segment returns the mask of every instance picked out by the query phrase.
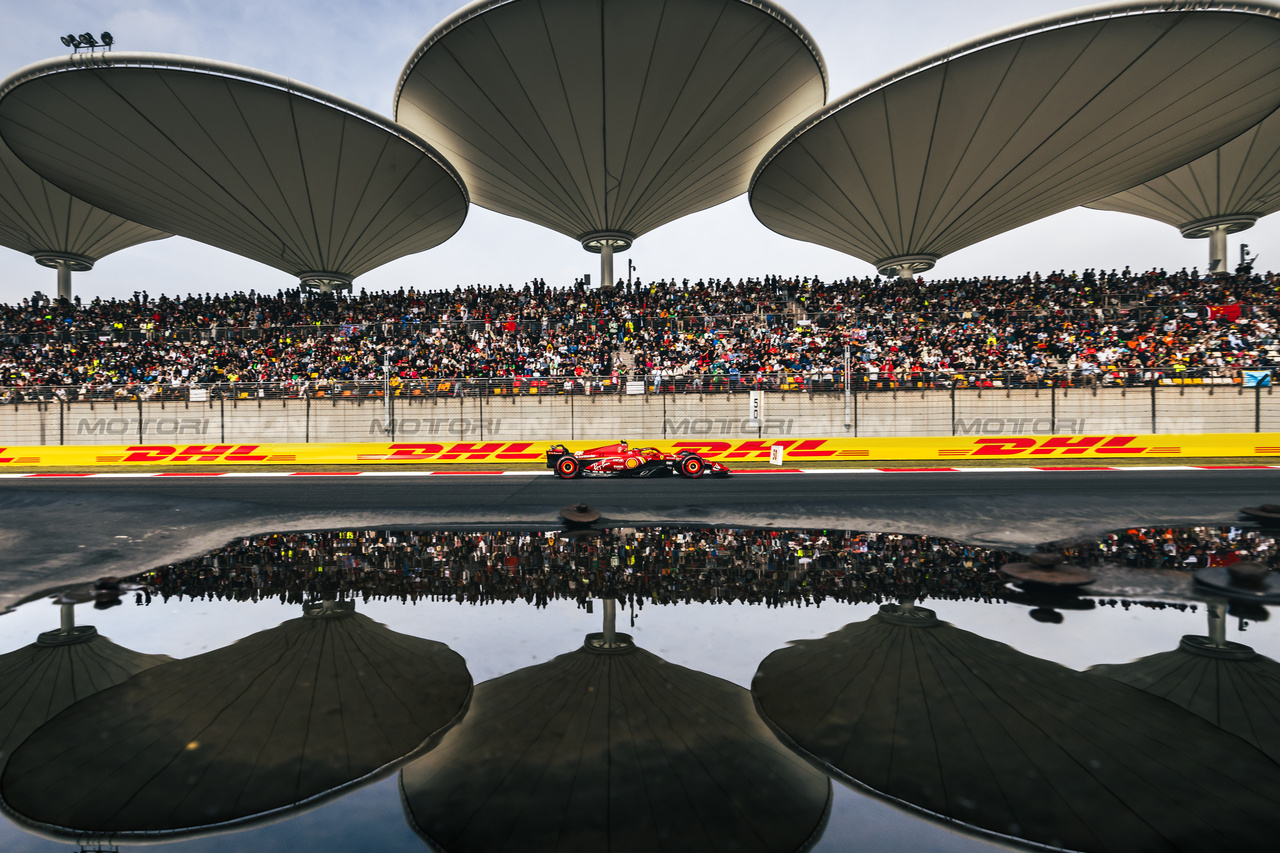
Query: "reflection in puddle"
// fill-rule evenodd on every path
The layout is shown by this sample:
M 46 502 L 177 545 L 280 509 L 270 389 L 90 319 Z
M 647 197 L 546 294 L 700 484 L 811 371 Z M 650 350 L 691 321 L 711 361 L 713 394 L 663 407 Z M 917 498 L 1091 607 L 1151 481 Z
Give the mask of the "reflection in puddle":
M 1185 635 L 1175 650 L 1146 657 L 1127 664 L 1095 666 L 1089 671 L 1133 686 L 1170 701 L 1256 746 L 1274 760 L 1280 761 L 1280 663 L 1259 654 L 1248 645 L 1226 640 L 1227 601 L 1215 601 L 1208 608 L 1208 635 Z
M 143 654 L 117 645 L 99 634 L 92 625 L 75 625 L 74 612 L 76 601 L 64 598 L 59 600 L 61 624 L 59 628 L 41 632 L 34 643 L 0 657 L 0 761 L 5 760 L 32 732 L 68 707 L 122 682 L 139 672 L 171 660 L 168 656 Z
M 1134 528 L 1035 557 L 1033 571 L 1064 582 L 1071 565 L 1100 580 L 1077 591 L 1046 583 L 1012 586 L 1000 568 L 1027 558 L 932 537 L 836 530 L 644 529 L 521 531 L 356 531 L 244 537 L 204 557 L 88 588 L 59 591 L 60 612 L 34 600 L 0 623 L 0 641 L 17 650 L 0 658 L 0 799 L 13 824 L 0 824 L 0 848 L 65 849 L 14 828 L 76 843 L 148 843 L 182 837 L 200 850 L 247 849 L 258 838 L 292 850 L 312 825 L 331 846 L 453 850 L 833 850 L 871 847 L 885 835 L 916 849 L 991 848 L 995 837 L 1082 850 L 1272 849 L 1280 784 L 1280 665 L 1226 635 L 1267 619 L 1263 599 L 1231 584 L 1195 587 L 1190 569 L 1246 580 L 1278 561 L 1272 534 L 1234 527 Z M 74 603 L 92 601 L 120 646 L 75 621 Z M 10 627 L 61 614 L 34 645 Z M 1275 641 L 1264 632 L 1249 641 L 1275 656 Z M 628 617 L 637 642 L 614 623 Z M 644 613 L 645 605 L 690 604 Z
M 1170 703 L 1109 679 L 1082 674 L 942 622 L 928 609 L 907 605 L 886 605 L 867 621 L 854 623 L 823 639 L 800 641 L 765 658 L 752 688 L 764 716 L 801 750 L 835 772 L 903 804 L 1006 836 L 1073 850 L 1274 850 L 1274 793 L 1280 790 L 1280 766 L 1237 738 Z
M 829 779 L 781 745 L 759 718 L 747 691 L 722 679 L 675 665 L 634 645 L 631 636 L 613 631 L 613 608 L 606 605 L 604 631 L 589 636 L 581 649 L 481 684 L 466 720 L 444 738 L 440 746 L 401 771 L 406 813 L 421 834 L 440 849 L 452 851 L 663 850 L 790 851 L 806 849 L 821 830 L 831 799 Z
M 462 658 L 442 644 L 389 631 L 344 603 L 328 601 L 309 608 L 305 615 L 216 651 L 155 667 L 68 709 L 32 735 L 9 756 L 0 785 L 0 794 L 10 810 L 36 826 L 77 837 L 117 838 L 198 832 L 309 803 L 402 762 L 463 713 L 473 685 Z

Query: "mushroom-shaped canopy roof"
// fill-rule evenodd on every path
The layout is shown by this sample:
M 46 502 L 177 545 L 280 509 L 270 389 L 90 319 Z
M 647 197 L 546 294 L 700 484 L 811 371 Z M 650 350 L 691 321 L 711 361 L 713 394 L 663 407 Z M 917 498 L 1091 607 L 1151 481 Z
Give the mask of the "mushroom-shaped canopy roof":
M 1225 220 L 1236 220 L 1238 227 L 1280 210 L 1280 110 L 1259 124 L 1216 150 L 1184 166 L 1139 186 L 1087 205 L 1094 209 L 1124 212 L 1147 217 L 1179 228 L 1188 236 L 1203 236 L 1203 227 Z
M 412 55 L 398 83 L 394 116 L 443 152 L 462 172 L 476 204 L 548 227 L 578 240 L 603 231 L 633 238 L 680 217 L 716 205 L 746 191 L 752 171 L 769 148 L 798 121 L 826 102 L 826 68 L 816 45 L 801 25 L 768 0 L 482 0 L 468 5 L 435 28 Z
M 1168 700 L 1253 744 L 1275 760 L 1280 761 L 1280 663 L 1237 643 L 1220 649 L 1208 643 L 1208 638 L 1188 636 L 1176 650 L 1148 656 L 1127 664 L 1093 666 L 1088 671 L 1127 684 Z
M 478 685 L 468 717 L 444 737 L 439 746 L 401 770 L 402 795 L 409 823 L 434 846 L 452 853 L 630 850 L 780 852 L 807 849 L 823 829 L 831 796 L 829 780 L 783 746 L 758 717 L 748 691 L 720 679 L 666 662 L 632 646 L 628 652 L 609 654 L 582 649 Z
M 443 644 L 393 632 L 359 613 L 323 612 L 287 622 L 221 649 L 153 668 L 68 709 L 37 730 L 15 752 L 0 779 L 0 793 L 9 812 L 28 827 L 45 833 L 121 837 L 202 833 L 313 804 L 398 766 L 463 714 L 473 685 L 463 659 Z
M 145 242 L 165 238 L 168 234 L 121 218 L 75 198 L 46 181 L 21 162 L 7 146 L 0 142 L 0 245 L 32 255 L 50 254 L 75 256 L 91 263 L 109 254 Z
M 782 234 L 842 251 L 888 270 L 927 269 L 939 257 L 1021 225 L 1140 184 L 1207 153 L 1258 123 L 1280 104 L 1280 8 L 1262 3 L 1171 0 L 1102 6 L 1032 22 L 952 48 L 856 90 L 804 121 L 768 154 L 752 179 L 751 204 L 761 223 Z
M 86 626 L 81 628 L 65 642 L 40 641 L 0 657 L 0 766 L 4 763 L 17 746 L 38 727 L 72 704 L 122 682 L 138 672 L 171 660 L 168 656 L 143 654 L 117 645 Z
M 61 188 L 121 216 L 222 248 L 296 275 L 321 272 L 348 279 L 400 257 L 434 247 L 453 235 L 462 225 L 468 207 L 465 186 L 444 159 L 413 133 L 359 106 L 287 78 L 224 63 L 160 54 L 118 52 L 77 55 L 36 63 L 0 82 L 0 136 L 27 165 Z
M 885 796 L 942 817 L 1005 836 L 1079 851 L 1167 851 L 1274 850 L 1274 795 L 1280 788 L 1280 768 L 1257 749 L 1173 704 L 1117 682 L 1080 673 L 937 621 L 928 610 L 912 618 L 890 605 L 865 622 L 851 624 L 822 639 L 801 641 L 767 656 L 754 679 L 753 690 L 762 714 L 801 750 L 837 772 Z

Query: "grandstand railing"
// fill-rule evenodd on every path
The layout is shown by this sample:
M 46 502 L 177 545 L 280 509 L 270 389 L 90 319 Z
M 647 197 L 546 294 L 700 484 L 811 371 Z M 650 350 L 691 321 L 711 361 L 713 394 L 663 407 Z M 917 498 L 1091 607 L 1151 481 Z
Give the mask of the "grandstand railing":
M 168 385 L 159 382 L 95 383 L 80 385 L 52 385 L 0 386 L 0 405 L 20 405 L 24 403 L 148 401 L 204 402 L 222 399 L 297 399 L 409 397 L 493 397 L 502 396 L 743 394 L 756 391 L 774 394 L 825 394 L 842 392 L 847 388 L 841 371 L 820 371 L 749 374 L 715 373 L 692 374 L 534 375 L 487 377 L 400 377 L 372 380 L 310 380 L 303 382 L 230 381 Z M 1037 372 L 989 370 L 851 371 L 847 390 L 860 394 L 916 390 L 979 389 L 1118 388 L 1207 385 L 1220 386 L 1270 386 L 1271 369 L 1191 370 L 1168 368 L 1120 369 L 1104 372 L 1082 370 Z

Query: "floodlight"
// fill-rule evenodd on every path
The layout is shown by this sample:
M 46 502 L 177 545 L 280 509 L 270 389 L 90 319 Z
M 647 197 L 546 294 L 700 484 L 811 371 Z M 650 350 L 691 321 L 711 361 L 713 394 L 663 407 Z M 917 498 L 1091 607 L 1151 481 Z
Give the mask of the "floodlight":
M 114 43 L 114 38 L 112 34 L 104 31 L 100 37 L 102 44 L 111 47 Z
M 68 47 L 72 46 L 72 42 L 68 36 L 62 36 L 61 41 L 64 45 Z
M 82 45 L 92 47 L 97 45 L 97 42 L 91 33 L 86 32 L 79 36 Z
M 65 41 L 69 43 L 73 48 L 79 48 L 81 45 L 78 37 L 73 34 L 69 34 L 65 37 Z

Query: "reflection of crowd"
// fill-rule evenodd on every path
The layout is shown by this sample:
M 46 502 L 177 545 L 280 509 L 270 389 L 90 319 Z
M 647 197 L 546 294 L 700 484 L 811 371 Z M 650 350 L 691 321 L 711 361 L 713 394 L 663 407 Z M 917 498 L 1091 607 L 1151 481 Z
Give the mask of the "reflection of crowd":
M 1280 568 L 1280 554 L 1277 550 L 1275 537 L 1266 531 L 1246 530 L 1235 527 L 1193 527 L 1189 528 L 1133 528 L 1106 536 L 1096 542 L 1074 546 L 1066 552 L 1073 561 L 1087 565 L 1105 563 L 1137 568 L 1156 568 L 1193 570 L 1213 566 L 1223 566 L 1245 559 L 1261 563 L 1273 569 Z
M 199 559 L 153 571 L 143 578 L 158 595 L 301 602 L 319 597 L 453 601 L 477 604 L 522 600 L 542 607 L 551 599 L 588 600 L 607 596 L 639 605 L 697 602 L 812 605 L 825 601 L 883 601 L 902 597 L 991 598 L 1000 583 L 996 570 L 1010 555 L 944 540 L 902 535 L 827 531 L 695 530 L 653 528 L 616 530 L 585 536 L 557 531 L 540 533 L 358 532 L 283 534 L 243 540 Z
M 754 529 L 622 529 L 582 535 L 573 531 L 523 532 L 358 531 L 281 534 L 243 539 L 203 557 L 149 572 L 141 578 L 150 588 L 147 595 L 236 600 L 277 599 L 294 604 L 321 598 L 355 599 L 446 600 L 474 604 L 523 601 L 544 607 L 551 599 L 589 600 L 606 596 L 637 605 L 700 602 L 811 606 L 828 600 L 852 603 L 934 598 L 989 601 L 1001 597 L 1000 565 L 1019 559 L 1014 554 L 931 537 L 845 531 L 777 531 Z M 1074 562 L 1124 562 L 1134 566 L 1192 567 L 1246 556 L 1276 565 L 1275 539 L 1231 528 L 1143 529 L 1130 530 L 1065 552 Z M 1161 561 L 1165 542 L 1177 549 L 1172 559 Z M 1205 563 L 1192 563 L 1182 555 L 1204 556 Z
M 1242 369 L 1271 367 L 1278 357 L 1276 275 L 1239 275 L 1224 279 L 1200 278 L 1196 272 L 1124 272 L 907 282 L 877 278 L 828 283 L 806 278 L 628 284 L 611 291 L 548 287 L 539 280 L 524 286 L 326 296 L 280 293 L 151 299 L 145 292 L 130 300 L 94 300 L 84 305 L 33 303 L 0 307 L 0 387 L 28 388 L 7 394 L 9 402 L 30 394 L 32 387 L 49 386 L 65 397 L 177 395 L 188 386 L 282 384 L 288 393 L 344 393 L 364 382 L 381 383 L 389 359 L 396 393 L 459 393 L 463 379 L 496 382 L 515 393 L 614 390 L 637 378 L 663 390 L 824 389 L 842 383 L 845 345 L 851 349 L 853 379 L 859 386 L 1042 385 L 1071 381 L 1092 384 L 1151 383 L 1170 373 L 1231 378 Z

